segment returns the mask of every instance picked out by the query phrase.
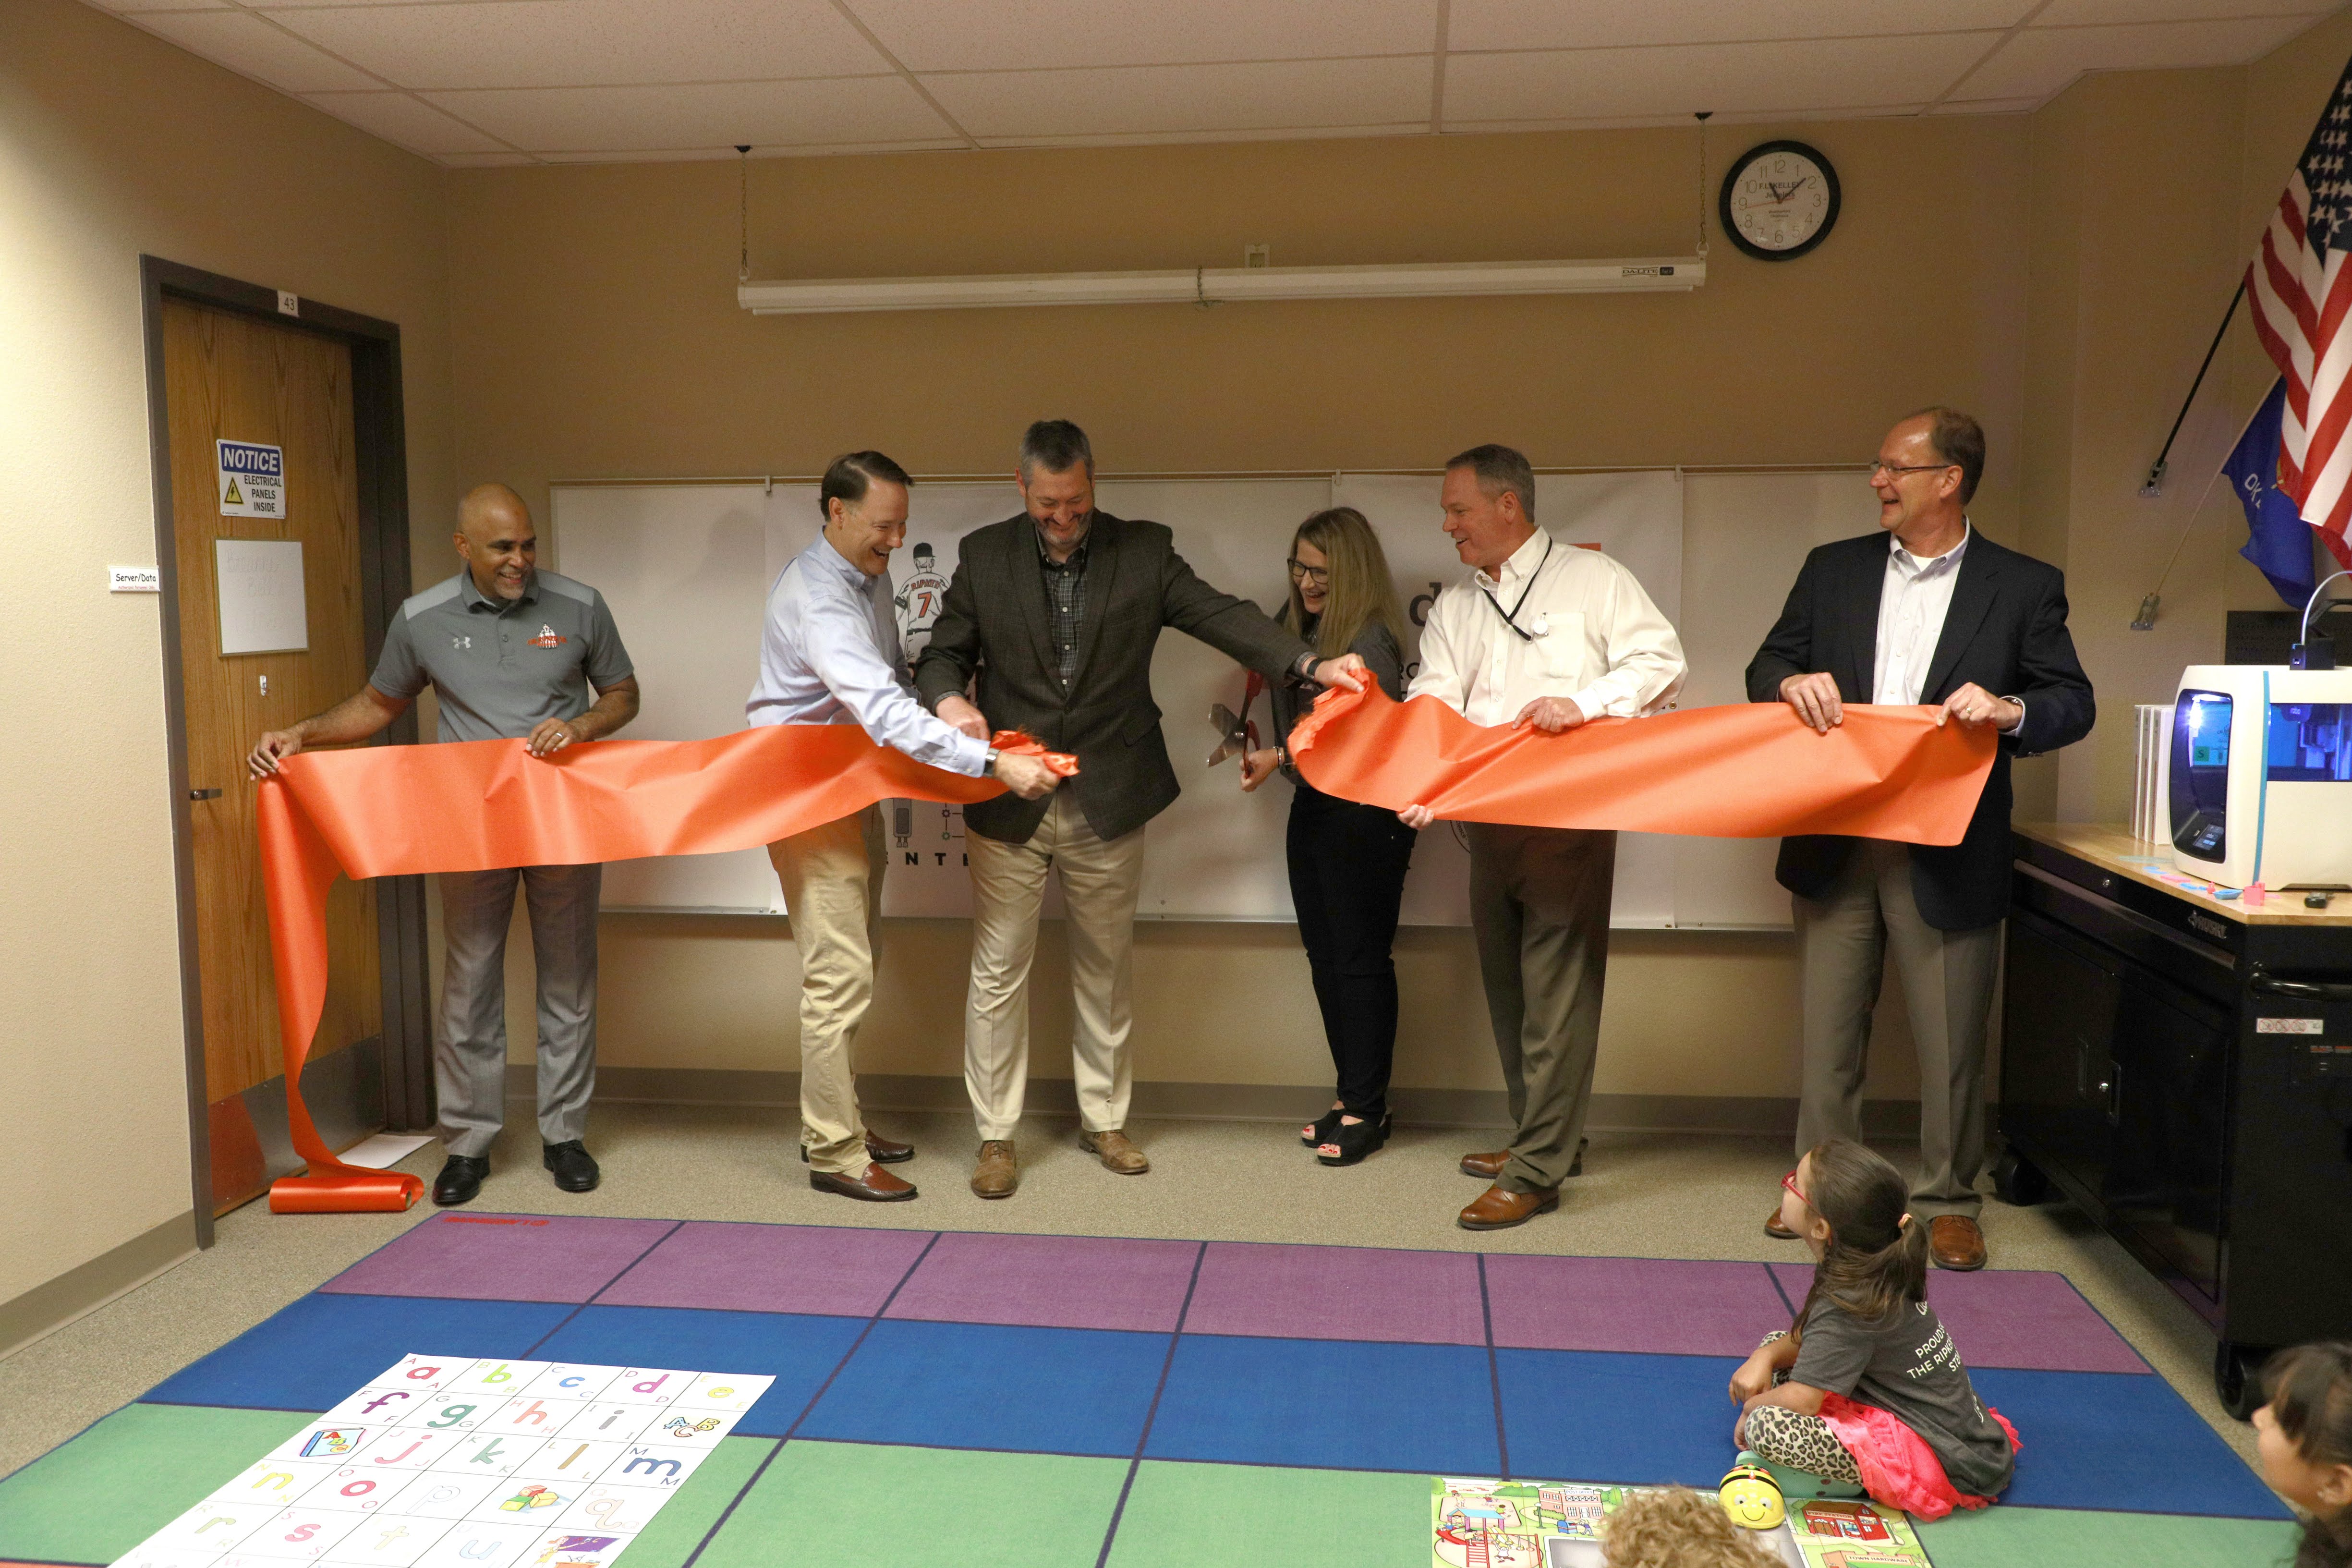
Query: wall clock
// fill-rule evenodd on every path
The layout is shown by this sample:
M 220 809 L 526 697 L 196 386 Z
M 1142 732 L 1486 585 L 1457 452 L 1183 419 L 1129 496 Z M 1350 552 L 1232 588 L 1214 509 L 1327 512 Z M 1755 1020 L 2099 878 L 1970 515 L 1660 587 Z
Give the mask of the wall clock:
M 1781 140 L 1760 143 L 1738 158 L 1727 173 L 1720 192 L 1719 218 L 1726 235 L 1746 254 L 1767 260 L 1787 260 L 1811 251 L 1828 236 L 1840 216 L 1841 195 L 1838 176 L 1824 154 L 1802 142 Z

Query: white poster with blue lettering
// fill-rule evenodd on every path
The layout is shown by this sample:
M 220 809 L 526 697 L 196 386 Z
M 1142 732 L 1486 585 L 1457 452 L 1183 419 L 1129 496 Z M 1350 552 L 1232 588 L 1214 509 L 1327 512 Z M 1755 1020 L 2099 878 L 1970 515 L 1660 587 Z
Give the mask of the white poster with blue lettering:
M 468 1568 L 609 1568 L 769 1388 L 772 1376 L 410 1353 L 219 1487 L 205 1500 L 116 1562 L 115 1568 L 278 1568 L 291 1563 L 418 1568 L 464 1564 Z
M 281 519 L 286 518 L 284 460 L 281 447 L 225 439 L 216 440 L 219 512 L 224 516 Z

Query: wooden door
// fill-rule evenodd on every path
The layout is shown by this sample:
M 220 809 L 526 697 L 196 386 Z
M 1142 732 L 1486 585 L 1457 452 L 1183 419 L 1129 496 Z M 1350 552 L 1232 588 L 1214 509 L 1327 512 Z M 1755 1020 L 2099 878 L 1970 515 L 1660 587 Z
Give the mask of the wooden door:
M 255 787 L 243 760 L 258 734 L 320 711 L 353 692 L 366 678 L 351 350 L 340 341 L 170 299 L 163 305 L 164 362 L 204 1045 L 215 1213 L 250 1199 L 287 1168 L 282 1104 L 283 1060 L 255 820 Z M 300 542 L 307 650 L 224 654 L 215 545 L 221 539 Z M 382 1036 L 383 1004 L 374 891 L 343 880 L 335 885 L 328 903 L 331 984 L 311 1062 Z M 282 448 L 283 517 L 224 516 L 216 440 Z M 331 1142 L 380 1125 L 380 1079 L 331 1069 L 305 1075 L 305 1095 L 330 1094 L 312 1110 Z

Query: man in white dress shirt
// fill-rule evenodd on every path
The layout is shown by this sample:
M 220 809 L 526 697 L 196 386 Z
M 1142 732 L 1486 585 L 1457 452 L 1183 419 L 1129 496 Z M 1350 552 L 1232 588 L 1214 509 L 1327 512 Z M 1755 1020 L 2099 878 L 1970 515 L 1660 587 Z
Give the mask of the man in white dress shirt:
M 1808 726 L 1825 733 L 1841 721 L 1843 703 L 1934 704 L 1953 722 L 1993 728 L 2002 739 L 1972 819 L 1958 846 L 1933 847 L 1819 835 L 1783 840 L 1777 878 L 1790 891 L 1801 966 L 1803 1061 L 1796 1154 L 1834 1136 L 1859 1141 L 1867 1048 L 1880 983 L 1891 950 L 1906 1001 L 1919 1060 L 1921 1164 L 1908 1199 L 1938 1267 L 1970 1271 L 1987 1261 L 1976 1187 L 1985 1148 L 1984 1044 L 2011 881 L 2010 760 L 2072 744 L 2093 727 L 2095 698 L 2070 641 L 2063 574 L 1974 532 L 1966 511 L 1985 466 L 1985 436 L 1975 418 L 1939 405 L 1901 419 L 1882 440 L 1868 477 L 1880 508 L 1879 531 L 1813 550 L 1746 676 L 1751 701 L 1787 703 Z M 1794 1239 L 1774 1203 L 1765 1228 L 1777 1238 Z
M 899 466 L 879 452 L 862 451 L 835 459 L 820 484 L 823 532 L 781 573 L 768 597 L 758 681 L 746 706 L 750 724 L 856 723 L 876 742 L 946 772 L 998 777 L 1025 800 L 1049 794 L 1057 778 L 1038 758 L 1004 754 L 933 717 L 915 698 L 902 649 L 888 574 L 888 556 L 904 543 L 910 479 Z M 873 992 L 873 938 L 886 863 L 879 805 L 770 845 L 801 961 L 802 1150 L 812 1188 L 865 1201 L 905 1201 L 918 1189 L 882 1167 L 912 1157 L 913 1148 L 875 1136 L 862 1123 L 854 1080 L 854 1042 Z
M 1560 542 L 1535 524 L 1533 470 L 1524 455 L 1490 444 L 1462 453 L 1448 463 L 1442 495 L 1445 530 L 1474 574 L 1440 594 L 1424 627 L 1410 697 L 1433 695 L 1480 726 L 1524 725 L 1554 736 L 1597 718 L 1646 715 L 1665 704 L 1681 687 L 1686 668 L 1677 636 L 1630 572 L 1603 553 Z M 1595 1059 L 1604 984 L 1615 833 L 1469 824 L 1472 925 L 1515 1129 L 1508 1149 L 1464 1156 L 1461 1169 L 1493 1184 L 1457 1216 L 1460 1226 L 1479 1231 L 1515 1226 L 1557 1206 L 1562 1179 L 1576 1173 Z M 1398 815 L 1417 828 L 1433 820 L 1427 807 L 1414 805 Z

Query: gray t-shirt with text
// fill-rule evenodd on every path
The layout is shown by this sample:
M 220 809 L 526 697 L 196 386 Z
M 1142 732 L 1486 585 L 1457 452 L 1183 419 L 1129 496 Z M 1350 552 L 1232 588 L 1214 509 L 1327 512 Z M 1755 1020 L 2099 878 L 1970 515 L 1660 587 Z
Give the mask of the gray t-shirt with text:
M 371 683 L 387 697 L 411 700 L 430 683 L 437 693 L 441 741 L 525 738 L 544 720 L 575 718 L 591 705 L 590 685 L 601 691 L 633 675 L 633 668 L 606 603 L 594 589 L 551 572 L 533 572 L 521 598 L 512 602 L 483 595 L 466 571 L 408 599 L 393 619 Z
M 1882 1322 L 1858 1318 L 1825 1297 L 1817 1300 L 1805 1321 L 1798 1357 L 1790 1380 L 1886 1410 L 1917 1433 L 1937 1455 L 1954 1488 L 1964 1493 L 1990 1498 L 2008 1484 L 2014 1464 L 2007 1434 L 1985 1413 L 1954 1343 L 1932 1309 L 1924 1302 L 1904 1304 Z

